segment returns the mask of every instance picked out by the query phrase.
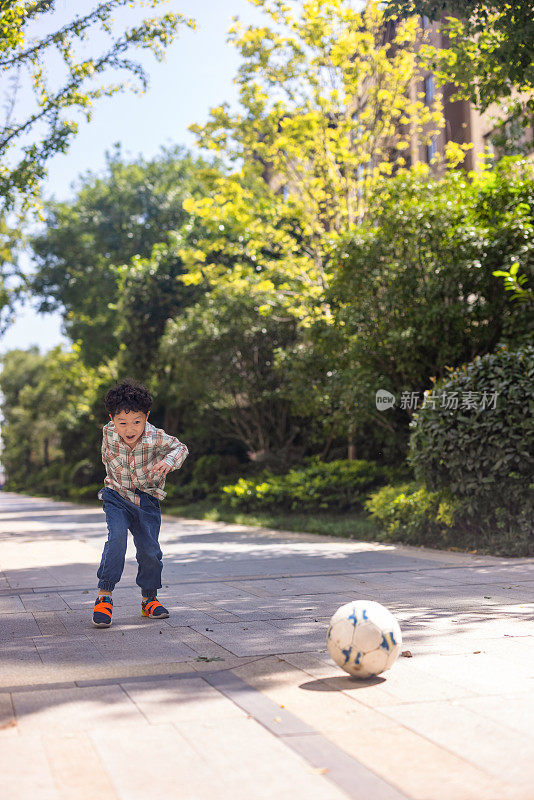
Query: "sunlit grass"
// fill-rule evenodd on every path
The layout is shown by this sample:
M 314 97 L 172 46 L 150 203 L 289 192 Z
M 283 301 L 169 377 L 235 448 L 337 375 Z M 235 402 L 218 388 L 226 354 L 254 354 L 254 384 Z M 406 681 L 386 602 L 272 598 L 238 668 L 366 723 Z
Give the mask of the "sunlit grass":
M 341 514 L 322 512 L 307 513 L 289 512 L 278 514 L 263 512 L 252 512 L 234 511 L 221 507 L 212 501 L 205 500 L 194 503 L 181 505 L 171 501 L 167 507 L 162 507 L 163 513 L 190 518 L 237 523 L 247 525 L 253 525 L 280 530 L 284 530 L 333 536 L 369 541 L 378 539 L 379 529 L 373 521 L 363 513 L 349 512 Z

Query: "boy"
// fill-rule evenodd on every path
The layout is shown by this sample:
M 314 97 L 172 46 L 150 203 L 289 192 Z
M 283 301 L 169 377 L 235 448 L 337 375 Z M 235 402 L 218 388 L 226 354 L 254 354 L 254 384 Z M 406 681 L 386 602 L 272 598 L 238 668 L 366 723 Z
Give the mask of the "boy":
M 157 590 L 161 588 L 162 554 L 158 541 L 161 519 L 160 500 L 166 496 L 164 489 L 165 477 L 169 471 L 180 468 L 189 452 L 186 444 L 147 422 L 153 398 L 144 386 L 127 378 L 107 392 L 104 403 L 111 420 L 103 427 L 102 458 L 107 474 L 98 496 L 102 500 L 108 528 L 108 538 L 104 546 L 100 565 L 97 571 L 99 593 L 94 605 L 92 622 L 97 627 L 110 627 L 112 619 L 112 592 L 123 572 L 127 542 L 128 528 L 133 535 L 138 565 L 137 581 L 142 593 L 141 615 L 153 618 L 166 618 L 170 614 L 157 599 Z

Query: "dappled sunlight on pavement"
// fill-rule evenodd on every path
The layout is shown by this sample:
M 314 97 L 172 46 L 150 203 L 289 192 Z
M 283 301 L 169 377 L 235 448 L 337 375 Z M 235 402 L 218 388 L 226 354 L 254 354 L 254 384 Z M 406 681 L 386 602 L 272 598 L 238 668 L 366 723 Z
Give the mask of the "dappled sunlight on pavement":
M 183 798 L 249 800 L 258 798 L 396 800 L 532 800 L 534 781 L 534 559 L 506 559 L 270 530 L 226 523 L 182 519 L 164 514 L 160 539 L 163 552 L 163 586 L 158 595 L 171 614 L 162 621 L 142 618 L 134 546 L 129 536 L 125 571 L 115 590 L 112 628 L 96 629 L 90 624 L 97 583 L 96 572 L 107 531 L 102 509 L 1 492 L 0 497 L 0 735 L 3 762 L 0 788 L 16 787 L 19 798 L 94 798 L 98 792 L 123 800 L 166 791 Z M 404 654 L 389 672 L 364 682 L 346 675 L 329 657 L 324 636 L 333 611 L 352 599 L 374 599 L 390 608 L 401 624 Z M 158 751 L 158 769 L 146 757 L 146 748 Z M 22 784 L 20 751 L 26 753 Z

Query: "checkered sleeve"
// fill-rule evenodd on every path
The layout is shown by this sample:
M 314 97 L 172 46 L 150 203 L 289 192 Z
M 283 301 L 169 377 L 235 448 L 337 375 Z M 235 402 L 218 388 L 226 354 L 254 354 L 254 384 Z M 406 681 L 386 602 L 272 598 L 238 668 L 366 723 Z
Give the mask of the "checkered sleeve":
M 113 457 L 110 448 L 106 429 L 103 427 L 103 434 L 101 450 L 103 464 L 105 465 L 107 474 L 111 477 L 115 474 L 120 473 L 123 466 L 122 461 L 119 457 Z
M 158 439 L 158 448 L 160 453 L 164 454 L 162 459 L 174 469 L 179 469 L 182 465 L 189 452 L 187 446 L 177 438 L 160 429 Z

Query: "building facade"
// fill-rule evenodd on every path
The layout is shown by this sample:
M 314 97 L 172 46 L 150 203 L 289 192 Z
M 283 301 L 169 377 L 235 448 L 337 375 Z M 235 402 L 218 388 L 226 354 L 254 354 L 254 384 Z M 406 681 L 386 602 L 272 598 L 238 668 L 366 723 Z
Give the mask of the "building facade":
M 478 156 L 488 150 L 496 157 L 517 152 L 523 152 L 534 161 L 534 130 L 532 125 L 521 127 L 516 123 L 510 123 L 507 133 L 508 137 L 502 136 L 503 130 L 497 128 L 499 120 L 503 120 L 503 109 L 496 107 L 491 107 L 484 113 L 479 112 L 469 100 L 452 100 L 456 87 L 451 83 L 439 88 L 431 71 L 421 73 L 419 78 L 413 82 L 411 89 L 411 99 L 416 100 L 418 93 L 424 93 L 424 102 L 430 105 L 439 91 L 442 100 L 445 123 L 443 130 L 433 138 L 430 144 L 424 144 L 413 137 L 411 144 L 410 163 L 423 162 L 429 163 L 437 153 L 443 154 L 446 143 L 452 141 L 461 144 L 472 144 L 465 157 L 461 166 L 468 171 L 477 169 Z M 424 15 L 420 20 L 421 35 L 420 41 L 441 49 L 448 49 L 448 40 L 442 31 L 439 22 L 432 22 Z M 385 30 L 385 40 L 392 39 L 394 28 L 390 23 Z M 504 138 L 509 138 L 509 149 L 498 142 Z

